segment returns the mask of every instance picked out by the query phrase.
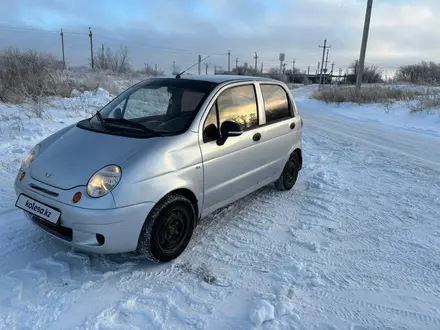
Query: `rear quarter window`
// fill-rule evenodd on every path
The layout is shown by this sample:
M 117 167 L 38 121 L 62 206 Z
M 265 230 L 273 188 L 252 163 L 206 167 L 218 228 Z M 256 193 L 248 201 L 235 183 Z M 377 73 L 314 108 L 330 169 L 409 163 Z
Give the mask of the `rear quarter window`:
M 274 84 L 260 84 L 260 86 L 263 98 L 266 118 L 266 122 L 267 124 L 290 118 L 292 114 L 290 102 L 287 94 L 285 90 L 281 86 Z

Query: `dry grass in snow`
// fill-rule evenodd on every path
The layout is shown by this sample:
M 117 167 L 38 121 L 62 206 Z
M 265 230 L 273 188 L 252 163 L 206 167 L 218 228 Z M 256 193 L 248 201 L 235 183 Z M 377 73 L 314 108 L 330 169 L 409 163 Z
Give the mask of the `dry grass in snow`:
M 346 103 L 369 104 L 382 104 L 385 108 L 389 108 L 393 104 L 397 102 L 405 102 L 412 113 L 426 111 L 435 111 L 440 109 L 440 88 L 419 86 L 401 85 L 368 85 L 362 87 L 360 95 L 356 95 L 354 86 L 334 86 L 326 87 L 321 90 L 316 90 L 311 96 L 311 98 L 328 103 Z

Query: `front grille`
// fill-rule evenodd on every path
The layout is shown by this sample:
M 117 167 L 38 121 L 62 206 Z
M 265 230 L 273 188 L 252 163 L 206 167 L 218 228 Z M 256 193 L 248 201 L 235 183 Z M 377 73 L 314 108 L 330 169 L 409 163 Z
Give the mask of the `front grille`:
M 32 188 L 32 189 L 40 191 L 47 194 L 51 196 L 57 197 L 59 194 L 57 193 L 44 188 L 36 185 L 32 183 L 28 185 Z
M 72 229 L 59 225 L 53 224 L 34 215 L 29 216 L 33 222 L 41 228 L 56 236 L 60 238 L 68 241 L 72 241 Z

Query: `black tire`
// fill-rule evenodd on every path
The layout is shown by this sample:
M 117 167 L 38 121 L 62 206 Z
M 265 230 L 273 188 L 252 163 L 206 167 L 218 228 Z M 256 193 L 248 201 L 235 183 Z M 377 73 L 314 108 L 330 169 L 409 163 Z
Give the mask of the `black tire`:
M 287 162 L 280 176 L 275 183 L 276 188 L 281 191 L 286 191 L 292 189 L 296 182 L 298 177 L 300 165 L 299 160 L 297 153 L 292 153 Z
M 178 194 L 171 194 L 166 196 L 155 205 L 148 216 L 141 231 L 137 248 L 137 252 L 154 262 L 167 262 L 176 258 L 184 251 L 191 239 L 196 222 L 196 217 L 194 207 L 190 200 L 183 196 Z

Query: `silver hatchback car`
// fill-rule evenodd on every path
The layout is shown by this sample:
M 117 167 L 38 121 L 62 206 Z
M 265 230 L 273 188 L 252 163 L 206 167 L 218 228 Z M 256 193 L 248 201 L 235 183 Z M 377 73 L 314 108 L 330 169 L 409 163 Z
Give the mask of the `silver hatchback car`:
M 53 236 L 74 247 L 92 252 L 107 253 L 139 252 L 151 260 L 166 262 L 178 257 L 185 249 L 200 218 L 274 181 L 276 189 L 289 190 L 294 186 L 302 165 L 302 121 L 291 93 L 283 82 L 266 78 L 223 75 L 147 79 L 129 88 L 111 101 L 93 116 L 60 130 L 37 144 L 23 161 L 15 182 L 17 197 L 16 206 L 24 211 L 32 222 Z

